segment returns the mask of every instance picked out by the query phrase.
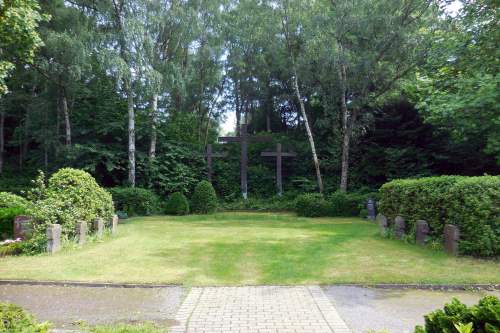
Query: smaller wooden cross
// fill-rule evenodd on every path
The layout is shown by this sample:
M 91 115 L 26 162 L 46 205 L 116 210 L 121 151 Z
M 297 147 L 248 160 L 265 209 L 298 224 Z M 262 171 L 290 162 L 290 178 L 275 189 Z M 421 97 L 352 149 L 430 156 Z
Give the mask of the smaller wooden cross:
M 208 144 L 206 148 L 206 151 L 204 155 L 207 161 L 208 181 L 212 183 L 213 167 L 212 162 L 213 158 L 224 157 L 228 156 L 226 152 L 222 153 L 214 153 L 213 150 L 212 144 Z
M 263 152 L 262 151 L 261 156 L 270 157 L 276 157 L 276 183 L 279 197 L 280 196 L 281 196 L 283 192 L 282 175 L 282 158 L 285 157 L 295 157 L 296 155 L 295 153 L 291 152 L 282 152 L 282 147 L 281 143 L 277 143 L 275 152 Z

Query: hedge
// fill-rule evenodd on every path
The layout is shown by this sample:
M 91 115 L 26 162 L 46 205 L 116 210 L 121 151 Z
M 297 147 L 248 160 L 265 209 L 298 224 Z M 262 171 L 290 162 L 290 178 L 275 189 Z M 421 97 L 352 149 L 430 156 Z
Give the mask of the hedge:
M 369 197 L 375 198 L 377 194 L 369 193 L 361 193 L 355 192 L 349 193 L 338 191 L 325 198 L 324 196 L 318 193 L 309 193 L 301 195 L 296 199 L 295 210 L 299 216 L 314 217 L 328 216 L 333 217 L 349 217 L 360 216 Z
M 500 176 L 465 177 L 461 176 L 442 176 L 416 179 L 395 180 L 385 184 L 380 188 L 380 197 L 379 208 L 380 212 L 392 220 L 398 215 L 404 217 L 407 223 L 407 232 L 414 233 L 416 221 L 422 219 L 428 221 L 430 228 L 430 236 L 436 239 L 441 239 L 445 224 L 453 224 L 459 227 L 461 235 L 459 250 L 461 254 L 480 256 L 498 256 L 500 252 Z
M 157 194 L 151 190 L 142 188 L 119 187 L 107 189 L 111 193 L 115 207 L 117 211 L 125 212 L 128 216 L 141 215 L 153 215 L 161 212 L 161 201 Z

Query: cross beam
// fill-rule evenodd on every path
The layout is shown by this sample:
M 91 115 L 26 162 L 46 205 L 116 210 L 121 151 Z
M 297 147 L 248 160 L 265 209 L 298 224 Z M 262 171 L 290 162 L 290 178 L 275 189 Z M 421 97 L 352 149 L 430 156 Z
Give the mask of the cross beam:
M 266 157 L 276 157 L 276 183 L 279 197 L 280 196 L 281 196 L 283 192 L 282 173 L 282 158 L 285 157 L 294 157 L 297 155 L 293 152 L 283 152 L 281 143 L 277 143 L 275 152 L 263 152 L 262 151 L 261 156 Z
M 227 156 L 227 152 L 219 153 L 214 153 L 213 150 L 212 144 L 208 144 L 206 148 L 206 151 L 204 155 L 207 161 L 207 168 L 208 182 L 212 182 L 213 169 L 213 165 L 212 162 L 213 158 L 225 157 Z
M 218 137 L 219 142 L 236 143 L 240 143 L 241 148 L 240 167 L 240 182 L 242 195 L 245 200 L 248 198 L 248 182 L 247 178 L 248 170 L 248 142 L 267 142 L 272 140 L 272 137 L 268 136 L 249 136 L 247 130 L 247 124 L 242 124 L 240 128 L 240 136 L 232 137 Z

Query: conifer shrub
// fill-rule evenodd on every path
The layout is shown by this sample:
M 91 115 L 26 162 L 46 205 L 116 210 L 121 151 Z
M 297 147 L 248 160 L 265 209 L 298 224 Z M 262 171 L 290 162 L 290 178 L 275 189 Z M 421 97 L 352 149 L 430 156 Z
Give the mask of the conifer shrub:
M 189 204 L 187 199 L 185 195 L 180 192 L 175 192 L 169 196 L 165 205 L 165 211 L 167 214 L 174 215 L 185 215 L 189 214 Z
M 206 180 L 199 182 L 195 188 L 193 195 L 191 199 L 191 206 L 193 213 L 202 214 L 207 214 L 212 213 L 216 211 L 218 207 L 218 203 L 216 193 L 211 183 Z
M 393 221 L 398 214 L 404 217 L 407 223 L 407 231 L 410 232 L 415 229 L 416 220 L 426 220 L 430 227 L 430 237 L 441 240 L 445 224 L 453 224 L 459 227 L 460 233 L 459 250 L 461 254 L 487 257 L 500 255 L 500 176 L 465 177 L 461 176 L 441 176 L 416 179 L 395 180 L 383 185 L 380 190 L 379 211 Z

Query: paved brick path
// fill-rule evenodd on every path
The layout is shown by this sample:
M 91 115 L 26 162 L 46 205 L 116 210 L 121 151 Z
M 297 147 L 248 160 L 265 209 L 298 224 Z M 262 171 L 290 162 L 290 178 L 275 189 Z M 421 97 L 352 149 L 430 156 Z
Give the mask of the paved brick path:
M 170 332 L 175 333 L 218 333 L 270 332 L 281 333 L 291 332 L 332 333 L 350 333 L 350 331 L 319 286 L 299 286 L 295 287 L 273 286 L 261 286 L 257 287 L 217 287 L 193 288 L 178 311 L 176 318 L 179 324 L 171 328 Z

